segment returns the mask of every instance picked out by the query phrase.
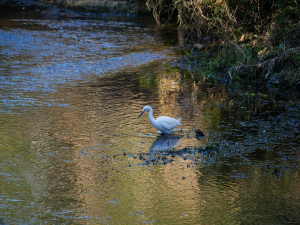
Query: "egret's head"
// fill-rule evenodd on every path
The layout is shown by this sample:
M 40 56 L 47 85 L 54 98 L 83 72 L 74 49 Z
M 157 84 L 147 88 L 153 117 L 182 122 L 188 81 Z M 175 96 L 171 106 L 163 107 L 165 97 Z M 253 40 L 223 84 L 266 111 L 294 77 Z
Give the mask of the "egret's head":
M 139 117 L 137 118 L 140 118 L 145 111 L 146 113 L 146 111 L 151 109 L 151 107 L 147 105 L 145 106 L 144 106 L 143 110 Z

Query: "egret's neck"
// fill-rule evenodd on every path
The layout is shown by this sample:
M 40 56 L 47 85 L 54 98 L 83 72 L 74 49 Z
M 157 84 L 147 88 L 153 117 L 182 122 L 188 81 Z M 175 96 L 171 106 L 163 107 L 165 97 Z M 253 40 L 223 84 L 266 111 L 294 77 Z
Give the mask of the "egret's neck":
M 151 108 L 149 111 L 148 117 L 151 123 L 155 128 L 156 126 L 156 121 L 153 117 L 153 111 Z

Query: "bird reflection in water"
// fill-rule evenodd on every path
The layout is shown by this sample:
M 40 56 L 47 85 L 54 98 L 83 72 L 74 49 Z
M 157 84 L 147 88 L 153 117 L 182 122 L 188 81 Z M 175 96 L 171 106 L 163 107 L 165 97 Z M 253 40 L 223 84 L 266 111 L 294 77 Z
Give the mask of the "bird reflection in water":
M 183 136 L 184 135 L 161 134 L 163 135 L 158 136 L 156 140 L 152 143 L 152 145 L 149 150 L 149 160 L 153 161 L 156 154 L 158 154 L 164 152 L 173 148 Z

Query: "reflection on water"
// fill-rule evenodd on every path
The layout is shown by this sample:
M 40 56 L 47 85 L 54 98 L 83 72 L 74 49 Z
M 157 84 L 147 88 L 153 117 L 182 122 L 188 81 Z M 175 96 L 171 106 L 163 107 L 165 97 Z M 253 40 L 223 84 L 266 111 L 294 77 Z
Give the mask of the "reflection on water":
M 161 151 L 169 150 L 174 148 L 178 142 L 182 137 L 183 136 L 177 136 L 170 134 L 164 134 L 159 136 L 158 136 L 154 142 L 152 144 L 149 150 L 149 157 L 150 161 L 153 161 L 154 159 L 155 154 L 159 153 Z
M 119 18 L 83 18 L 58 14 L 52 18 L 49 14 L 36 10 L 9 15 L 1 20 L 0 39 L 1 43 L 0 56 L 1 64 L 0 135 L 1 219 L 8 224 L 23 224 L 65 223 L 80 224 L 101 223 L 211 224 L 266 224 L 299 223 L 299 177 L 299 143 L 297 137 L 299 133 L 299 104 L 270 101 L 250 86 L 247 95 L 232 89 L 229 93 L 223 85 L 204 83 L 199 74 L 190 74 L 165 63 L 176 56 L 176 50 L 170 47 L 181 41 L 177 36 L 177 28 L 171 26 L 165 31 L 155 30 L 155 22 Z M 150 124 L 147 117 L 137 119 L 144 105 L 151 105 L 154 109 L 154 118 L 164 115 L 182 118 L 182 126 L 169 135 L 158 134 L 156 129 Z M 194 129 L 203 130 L 207 135 L 199 140 L 195 136 Z
M 154 152 L 156 150 L 163 150 L 169 148 L 173 148 L 178 142 L 182 136 L 176 136 L 167 134 L 163 134 L 165 135 L 158 136 L 154 142 L 153 142 L 151 147 L 149 151 L 150 152 Z
M 160 46 L 164 43 L 159 42 L 159 37 L 152 36 L 151 31 L 138 25 L 135 21 L 115 21 L 80 19 L 49 20 L 47 19 L 16 19 L 4 20 L 0 31 L 1 47 L 1 81 L 0 88 L 4 90 L 2 103 L 4 108 L 9 110 L 15 106 L 30 106 L 38 104 L 56 104 L 55 99 L 44 98 L 45 93 L 57 92 L 56 88 L 60 85 L 76 85 L 81 82 L 94 81 L 95 78 L 133 68 L 155 60 L 160 60 L 170 57 L 170 48 L 165 48 L 161 49 Z M 41 93 L 37 97 L 30 95 L 33 91 Z

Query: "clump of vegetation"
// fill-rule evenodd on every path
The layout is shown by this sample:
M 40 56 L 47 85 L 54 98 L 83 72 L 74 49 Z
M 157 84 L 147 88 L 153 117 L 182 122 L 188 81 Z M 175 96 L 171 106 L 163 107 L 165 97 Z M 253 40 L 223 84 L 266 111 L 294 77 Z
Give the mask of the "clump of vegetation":
M 272 82 L 285 82 L 292 85 L 300 81 L 300 65 L 299 61 L 300 51 L 300 0 L 275 1 L 271 0 L 260 0 L 256 1 L 250 0 L 223 0 L 219 1 L 213 0 L 193 1 L 181 0 L 174 0 L 174 6 L 178 11 L 178 18 L 181 25 L 187 29 L 187 38 L 188 38 L 200 43 L 204 43 L 208 50 L 212 50 L 218 53 L 211 57 L 209 64 L 216 71 L 225 71 L 230 78 L 251 79 L 260 79 Z
M 215 0 L 205 0 L 201 1 L 193 0 L 173 0 L 174 7 L 178 10 L 178 17 L 181 25 L 189 29 L 190 33 L 199 39 L 210 41 L 216 40 L 227 41 L 233 40 L 237 41 L 240 39 L 249 41 L 258 36 L 265 39 L 270 44 L 274 46 L 278 45 L 280 41 L 285 42 L 294 32 L 290 29 L 296 26 L 299 21 L 300 12 L 299 8 L 300 0 L 279 0 L 275 1 L 271 0 L 260 0 L 256 1 L 250 0 L 242 0 L 238 1 L 234 0 L 223 0 L 219 1 Z M 299 29 L 295 31 L 299 36 Z
M 268 52 L 267 51 L 259 56 L 260 48 L 256 48 L 248 45 L 238 45 L 232 42 L 228 44 L 218 52 L 217 57 L 213 59 L 214 63 L 214 70 L 221 71 L 226 71 L 227 75 L 232 79 L 235 78 L 253 80 L 264 80 L 270 83 L 285 83 L 289 85 L 296 84 L 300 79 L 300 47 L 285 49 L 280 45 Z

